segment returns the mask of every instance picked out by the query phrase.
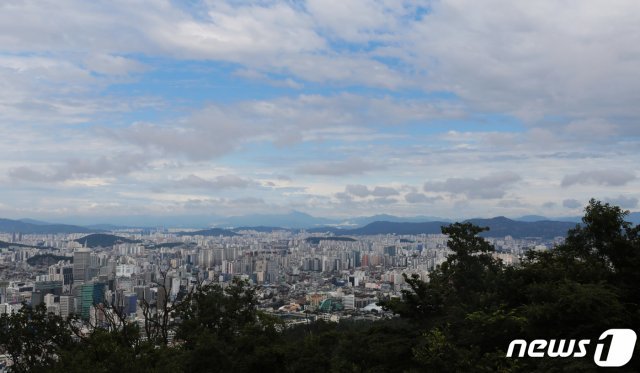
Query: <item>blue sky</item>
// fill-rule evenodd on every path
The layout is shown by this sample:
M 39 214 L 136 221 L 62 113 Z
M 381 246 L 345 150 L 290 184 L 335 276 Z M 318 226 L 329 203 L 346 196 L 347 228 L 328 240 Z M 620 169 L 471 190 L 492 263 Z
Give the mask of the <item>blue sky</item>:
M 637 1 L 539 1 L 531 2 L 454 0 L 450 1 L 191 1 L 13 1 L 0 3 L 0 211 L 1 217 L 63 220 L 66 216 L 85 217 L 87 222 L 129 216 L 236 215 L 297 210 L 319 216 L 340 217 L 380 214 L 459 217 L 538 214 L 548 216 L 577 215 L 592 196 L 637 211 L 640 186 L 637 169 L 640 159 L 640 57 Z

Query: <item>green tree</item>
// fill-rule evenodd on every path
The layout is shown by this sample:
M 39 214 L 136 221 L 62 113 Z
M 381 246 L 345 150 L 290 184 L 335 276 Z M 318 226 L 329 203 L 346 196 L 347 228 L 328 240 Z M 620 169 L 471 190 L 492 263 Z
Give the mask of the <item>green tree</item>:
M 582 220 L 583 224 L 569 231 L 564 243 L 551 250 L 542 252 L 530 252 L 521 267 L 508 272 L 505 289 L 512 289 L 503 293 L 503 297 L 519 314 L 527 319 L 526 337 L 531 338 L 569 338 L 597 340 L 602 331 L 612 328 L 630 328 L 636 330 L 640 327 L 640 311 L 638 307 L 640 277 L 640 241 L 638 235 L 639 228 L 626 221 L 628 211 L 592 199 L 585 209 L 585 215 Z M 594 370 L 594 363 L 586 359 L 543 359 L 539 361 L 527 361 L 527 368 L 544 370 L 554 366 L 576 369 Z M 640 368 L 637 357 L 624 367 L 636 371 Z
M 45 372 L 56 363 L 62 351 L 69 348 L 74 344 L 67 322 L 60 317 L 47 313 L 44 303 L 34 308 L 24 304 L 18 312 L 10 314 L 4 314 L 0 316 L 0 349 L 10 356 L 13 362 L 11 372 Z
M 483 307 L 491 303 L 499 277 L 503 267 L 500 261 L 493 258 L 492 253 L 495 249 L 486 240 L 478 236 L 481 232 L 488 230 L 469 223 L 456 223 L 441 229 L 443 233 L 449 236 L 447 246 L 453 253 L 448 256 L 446 261 L 429 274 L 429 282 L 422 281 L 415 273 L 412 277 L 404 275 L 404 279 L 411 289 L 402 291 L 402 299 L 383 302 L 383 306 L 403 316 L 433 325 L 450 317 L 460 318 L 470 309 L 475 309 Z
M 192 372 L 233 371 L 237 372 L 266 370 L 271 371 L 282 370 L 284 366 L 283 358 L 284 352 L 278 350 L 280 334 L 277 329 L 282 327 L 277 320 L 257 310 L 256 289 L 244 281 L 236 279 L 226 287 L 216 284 L 202 286 L 194 295 L 192 300 L 180 315 L 182 320 L 177 331 L 176 339 L 181 342 L 185 351 L 186 361 L 185 370 Z
M 510 341 L 516 338 L 531 340 L 539 338 L 554 339 L 597 339 L 602 332 L 611 328 L 630 328 L 638 331 L 639 323 L 640 245 L 639 228 L 626 221 L 627 211 L 592 199 L 586 208 L 582 224 L 569 231 L 564 243 L 548 251 L 528 253 L 521 266 L 504 266 L 490 255 L 494 248 L 479 235 L 485 229 L 465 223 L 457 223 L 442 229 L 449 237 L 448 246 L 453 252 L 443 264 L 430 274 L 428 283 L 415 276 L 407 279 L 410 290 L 403 292 L 402 299 L 387 302 L 383 305 L 406 318 L 417 321 L 424 333 L 414 350 L 414 359 L 427 370 L 456 371 L 466 370 L 487 371 L 589 371 L 597 368 L 591 359 L 505 359 L 505 351 Z M 637 358 L 624 367 L 633 370 L 639 370 Z M 444 356 L 453 357 L 448 365 Z

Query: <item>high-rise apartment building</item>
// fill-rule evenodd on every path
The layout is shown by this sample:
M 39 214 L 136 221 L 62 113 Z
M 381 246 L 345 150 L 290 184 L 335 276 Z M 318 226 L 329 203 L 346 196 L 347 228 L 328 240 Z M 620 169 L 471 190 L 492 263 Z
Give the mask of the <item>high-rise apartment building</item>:
M 74 313 L 75 313 L 75 297 L 67 295 L 61 295 L 59 301 L 59 315 L 65 318 Z

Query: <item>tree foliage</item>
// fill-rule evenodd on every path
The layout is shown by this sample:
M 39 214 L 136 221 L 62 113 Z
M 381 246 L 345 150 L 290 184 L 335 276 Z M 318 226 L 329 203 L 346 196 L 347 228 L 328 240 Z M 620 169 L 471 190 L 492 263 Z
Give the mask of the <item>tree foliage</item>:
M 591 200 L 586 208 L 582 224 L 569 231 L 564 243 L 549 251 L 530 251 L 520 266 L 505 266 L 490 255 L 493 249 L 485 240 L 477 235 L 485 229 L 468 224 L 457 223 L 442 229 L 449 237 L 448 247 L 453 252 L 445 263 L 430 274 L 428 283 L 414 276 L 406 279 L 411 289 L 403 292 L 403 299 L 386 302 L 385 307 L 422 325 L 425 331 L 418 345 L 414 350 L 415 360 L 425 368 L 441 371 L 481 370 L 492 371 L 547 371 L 551 369 L 594 369 L 595 365 L 587 359 L 505 359 L 505 350 L 511 340 L 518 338 L 527 340 L 572 338 L 597 340 L 601 332 L 611 328 L 627 328 L 638 330 L 640 315 L 638 304 L 640 297 L 640 228 L 625 221 L 626 211 L 602 202 Z M 455 364 L 447 365 L 440 358 L 447 354 Z M 631 369 L 638 368 L 638 357 L 626 365 Z
M 46 372 L 47 368 L 56 363 L 59 353 L 70 347 L 73 343 L 71 335 L 66 328 L 66 322 L 61 318 L 47 313 L 44 305 L 33 308 L 24 306 L 17 312 L 10 315 L 6 314 L 0 315 L 0 351 L 5 351 L 13 361 L 12 372 Z

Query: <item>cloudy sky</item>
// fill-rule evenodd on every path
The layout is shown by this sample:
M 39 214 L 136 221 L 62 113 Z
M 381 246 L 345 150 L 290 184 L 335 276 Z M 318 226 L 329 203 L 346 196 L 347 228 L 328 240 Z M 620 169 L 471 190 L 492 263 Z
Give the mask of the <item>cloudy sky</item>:
M 0 217 L 54 219 L 67 216 L 112 217 L 131 215 L 235 215 L 298 210 L 318 216 L 341 217 L 381 213 L 454 217 L 538 214 L 549 216 L 577 215 L 591 196 L 637 211 L 640 194 L 640 49 L 639 2 L 635 0 L 443 1 L 346 0 L 268 1 L 136 1 L 10 0 L 0 2 Z

